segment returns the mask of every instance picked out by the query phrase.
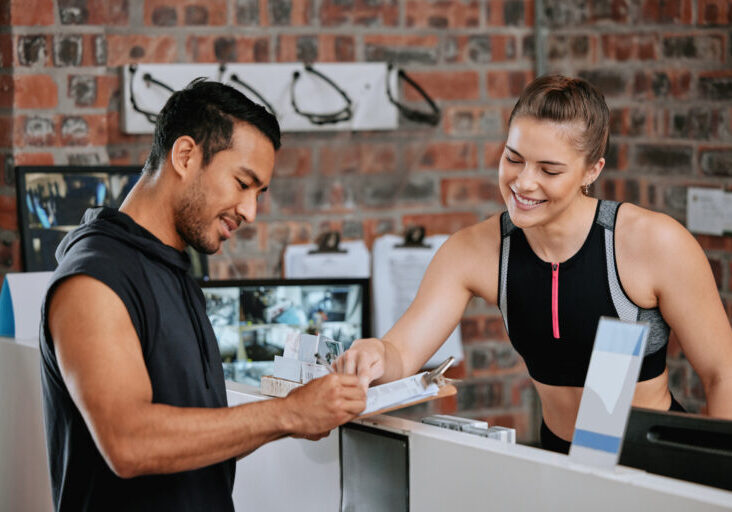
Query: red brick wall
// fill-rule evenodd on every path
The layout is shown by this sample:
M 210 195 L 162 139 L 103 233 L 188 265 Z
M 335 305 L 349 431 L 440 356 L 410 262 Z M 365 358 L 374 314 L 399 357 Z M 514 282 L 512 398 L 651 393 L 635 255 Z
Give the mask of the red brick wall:
M 149 148 L 150 137 L 125 135 L 119 129 L 120 93 L 119 66 L 135 62 L 183 62 L 374 61 L 393 60 L 404 66 L 444 108 L 442 125 L 432 128 L 403 121 L 399 130 L 387 133 L 287 134 L 278 157 L 276 176 L 256 224 L 242 230 L 211 263 L 216 277 L 279 276 L 282 250 L 287 243 L 311 241 L 325 229 L 341 229 L 346 238 L 363 238 L 369 243 L 382 233 L 400 233 L 406 224 L 424 224 L 430 233 L 452 232 L 503 209 L 496 185 L 498 160 L 505 135 L 505 120 L 521 88 L 535 75 L 534 2 L 529 0 L 177 0 L 8 0 L 0 3 L 0 274 L 20 268 L 12 168 L 21 164 L 142 164 Z M 684 220 L 687 185 L 726 185 L 732 175 L 732 6 L 729 1 L 685 0 L 585 1 L 545 0 L 549 37 L 544 47 L 549 70 L 586 77 L 603 88 L 612 111 L 612 142 L 608 166 L 594 192 L 602 197 L 632 201 Z M 432 412 L 459 413 L 518 427 L 520 440 L 535 441 L 538 404 L 523 364 L 508 344 L 498 311 L 473 300 L 462 322 L 466 359 L 452 375 L 463 379 L 459 396 L 407 412 L 416 415 Z M 728 311 L 732 316 L 732 238 L 699 236 L 711 262 Z M 674 342 L 670 351 L 671 383 L 680 400 L 695 411 L 703 404 L 703 389 Z

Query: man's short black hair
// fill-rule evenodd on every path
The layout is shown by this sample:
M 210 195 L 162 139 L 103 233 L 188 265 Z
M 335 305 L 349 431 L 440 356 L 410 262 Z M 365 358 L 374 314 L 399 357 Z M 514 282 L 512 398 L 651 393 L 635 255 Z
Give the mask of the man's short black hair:
M 172 148 L 175 141 L 181 136 L 188 135 L 201 145 L 203 150 L 203 166 L 208 165 L 215 154 L 220 151 L 231 147 L 234 123 L 238 121 L 247 123 L 255 127 L 269 139 L 276 150 L 280 148 L 280 129 L 276 118 L 263 107 L 253 102 L 242 93 L 231 86 L 199 78 L 193 81 L 184 89 L 173 93 L 160 112 L 157 118 L 151 152 L 142 172 L 151 173 L 155 172 Z

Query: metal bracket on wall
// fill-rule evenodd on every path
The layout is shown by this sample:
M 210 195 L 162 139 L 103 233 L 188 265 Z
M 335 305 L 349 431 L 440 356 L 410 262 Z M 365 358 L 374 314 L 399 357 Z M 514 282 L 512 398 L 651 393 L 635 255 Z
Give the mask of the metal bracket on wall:
M 389 100 L 387 93 L 387 79 L 393 91 L 397 89 L 397 77 L 393 73 L 389 77 L 387 63 L 342 63 L 312 64 L 311 67 L 337 85 L 338 90 L 315 74 L 307 71 L 304 63 L 277 63 L 273 64 L 228 64 L 223 67 L 218 64 L 143 64 L 123 67 L 123 108 L 122 131 L 132 134 L 152 133 L 154 129 L 154 116 L 166 102 L 172 92 L 155 84 L 161 82 L 178 91 L 196 78 L 203 77 L 237 87 L 252 100 L 275 110 L 282 132 L 349 130 L 389 130 L 398 128 L 398 110 Z M 352 116 L 326 124 L 313 123 L 309 117 L 295 111 L 292 101 L 293 77 L 297 77 L 297 106 L 304 112 L 329 114 L 344 107 L 344 98 L 339 89 L 350 99 Z M 241 80 L 259 93 L 259 97 L 240 85 Z

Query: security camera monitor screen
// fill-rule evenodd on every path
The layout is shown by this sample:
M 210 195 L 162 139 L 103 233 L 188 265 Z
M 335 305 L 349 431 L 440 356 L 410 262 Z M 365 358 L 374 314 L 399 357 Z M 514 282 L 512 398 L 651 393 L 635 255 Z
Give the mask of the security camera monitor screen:
M 57 166 L 33 167 L 17 166 L 16 173 L 18 215 L 24 271 L 47 271 L 56 269 L 55 251 L 60 242 L 67 233 L 78 226 L 86 210 L 98 206 L 119 207 L 141 175 L 141 167 L 117 166 L 99 166 L 93 167 Z M 207 259 L 192 250 L 188 250 L 192 260 L 192 274 L 197 277 L 207 277 Z
M 282 355 L 286 339 L 293 331 L 314 334 L 322 334 L 342 343 L 347 349 L 354 340 L 369 336 L 369 279 L 314 279 L 303 280 L 205 281 L 201 283 L 206 302 L 207 313 L 217 338 L 226 379 L 258 386 L 261 375 L 272 375 L 274 355 Z

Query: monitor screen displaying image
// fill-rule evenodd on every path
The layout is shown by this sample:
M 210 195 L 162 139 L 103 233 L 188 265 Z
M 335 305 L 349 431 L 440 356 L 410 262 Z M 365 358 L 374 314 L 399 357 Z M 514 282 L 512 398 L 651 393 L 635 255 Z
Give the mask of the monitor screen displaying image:
M 98 206 L 119 207 L 141 175 L 141 166 L 96 166 L 92 167 L 72 166 L 51 166 L 35 167 L 17 166 L 16 175 L 18 215 L 24 271 L 47 271 L 56 269 L 55 251 L 60 242 L 67 233 L 78 226 L 86 210 Z M 208 275 L 206 258 L 192 250 L 188 250 L 192 263 L 192 275 L 203 278 Z
M 207 313 L 217 337 L 226 379 L 258 386 L 261 375 L 272 375 L 274 355 L 282 355 L 287 336 L 294 331 L 313 334 L 320 333 L 342 343 L 347 349 L 354 340 L 370 336 L 370 318 L 369 279 L 314 279 L 302 280 L 205 281 L 201 284 L 206 301 Z

